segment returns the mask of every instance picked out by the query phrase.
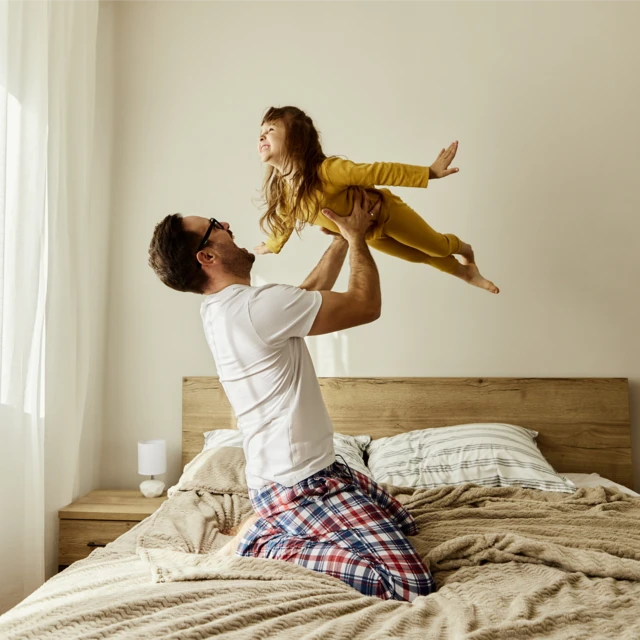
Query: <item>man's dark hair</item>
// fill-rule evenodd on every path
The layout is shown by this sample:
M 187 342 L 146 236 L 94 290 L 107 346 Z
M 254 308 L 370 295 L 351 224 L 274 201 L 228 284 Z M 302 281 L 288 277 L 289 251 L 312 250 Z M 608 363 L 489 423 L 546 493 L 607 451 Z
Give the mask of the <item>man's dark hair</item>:
M 203 293 L 207 281 L 207 277 L 197 260 L 196 255 L 201 239 L 196 233 L 184 229 L 182 216 L 177 213 L 166 216 L 155 228 L 149 249 L 149 264 L 156 274 L 164 284 L 175 290 L 184 292 Z

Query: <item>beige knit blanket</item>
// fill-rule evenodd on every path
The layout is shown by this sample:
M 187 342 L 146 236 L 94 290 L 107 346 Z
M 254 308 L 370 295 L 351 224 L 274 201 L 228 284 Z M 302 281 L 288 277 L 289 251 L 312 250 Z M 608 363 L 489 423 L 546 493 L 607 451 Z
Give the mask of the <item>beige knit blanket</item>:
M 161 509 L 122 538 L 49 581 L 23 603 L 0 618 L 0 638 L 207 638 L 211 637 L 246 638 L 339 639 L 414 638 L 496 640 L 519 638 L 640 638 L 640 500 L 606 488 L 581 489 L 572 495 L 508 488 L 483 488 L 470 485 L 454 488 L 414 491 L 391 488 L 391 492 L 416 516 L 421 532 L 410 541 L 430 566 L 439 588 L 436 593 L 410 604 L 365 597 L 338 580 L 284 562 L 243 558 L 217 558 L 212 553 L 229 539 L 225 534 L 251 512 L 244 482 L 244 463 L 240 450 L 229 449 L 200 456 L 187 469 Z

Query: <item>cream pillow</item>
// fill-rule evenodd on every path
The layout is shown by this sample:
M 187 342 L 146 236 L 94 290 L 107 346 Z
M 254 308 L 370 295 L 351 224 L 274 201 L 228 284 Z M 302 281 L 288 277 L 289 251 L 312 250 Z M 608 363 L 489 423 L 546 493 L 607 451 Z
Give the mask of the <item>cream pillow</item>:
M 371 477 L 371 473 L 365 464 L 363 456 L 367 446 L 371 441 L 371 437 L 367 435 L 351 436 L 338 433 L 334 433 L 334 447 L 338 462 L 342 462 L 341 457 L 351 469 L 362 473 L 368 477 Z M 243 437 L 240 431 L 235 429 L 218 429 L 204 433 L 205 444 L 203 450 L 212 448 L 229 447 L 243 447 Z

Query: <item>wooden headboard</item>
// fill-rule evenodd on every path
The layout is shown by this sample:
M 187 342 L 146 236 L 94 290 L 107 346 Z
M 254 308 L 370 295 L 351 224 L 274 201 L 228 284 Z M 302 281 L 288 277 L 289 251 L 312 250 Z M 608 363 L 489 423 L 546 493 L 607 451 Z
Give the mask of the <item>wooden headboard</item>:
M 336 431 L 351 435 L 368 434 L 376 438 L 413 430 L 477 422 L 499 422 L 519 425 L 539 432 L 538 443 L 542 453 L 557 471 L 569 473 L 595 473 L 631 488 L 633 484 L 632 473 L 628 380 L 620 378 L 319 378 L 322 393 Z M 220 428 L 236 428 L 235 417 L 218 379 L 214 377 L 184 377 L 183 385 L 182 463 L 186 464 L 203 449 L 203 432 Z

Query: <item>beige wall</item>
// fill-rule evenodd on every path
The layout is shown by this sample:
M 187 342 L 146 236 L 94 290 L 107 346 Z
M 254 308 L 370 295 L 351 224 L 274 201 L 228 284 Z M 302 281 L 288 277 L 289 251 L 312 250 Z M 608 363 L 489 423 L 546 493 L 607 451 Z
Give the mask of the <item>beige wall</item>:
M 640 302 L 637 294 L 640 196 L 637 188 L 640 97 L 640 5 L 633 3 L 194 2 L 117 2 L 114 176 L 106 408 L 101 485 L 113 487 L 137 486 L 136 441 L 143 438 L 166 438 L 169 452 L 168 482 L 175 482 L 180 470 L 180 377 L 216 373 L 201 330 L 198 297 L 163 288 L 146 264 L 148 244 L 154 224 L 167 213 L 178 211 L 230 220 L 241 246 L 253 247 L 260 239 L 254 199 L 262 173 L 254 148 L 261 114 L 268 105 L 295 104 L 309 111 L 323 132 L 325 151 L 360 161 L 384 160 L 428 164 L 445 144 L 460 139 L 459 174 L 424 191 L 397 190 L 438 230 L 456 233 L 474 245 L 480 266 L 503 290 L 496 298 L 432 270 L 378 255 L 384 295 L 383 316 L 377 323 L 341 334 L 308 340 L 320 375 L 427 376 L 619 376 L 631 378 L 636 458 L 640 444 Z M 255 264 L 255 282 L 299 283 L 328 243 L 314 228 L 292 240 L 280 256 L 261 257 Z M 640 487 L 640 460 L 636 460 L 636 481 Z

